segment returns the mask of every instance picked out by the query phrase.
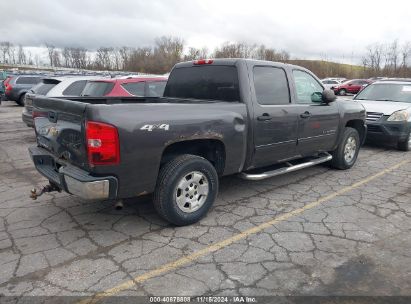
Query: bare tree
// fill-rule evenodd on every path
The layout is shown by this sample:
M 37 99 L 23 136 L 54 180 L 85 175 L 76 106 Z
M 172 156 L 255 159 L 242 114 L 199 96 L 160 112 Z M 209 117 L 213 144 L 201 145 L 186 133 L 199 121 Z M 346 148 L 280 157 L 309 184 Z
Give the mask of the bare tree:
M 121 68 L 124 70 L 126 70 L 128 65 L 129 65 L 130 58 L 133 51 L 133 49 L 129 47 L 123 46 L 118 51 L 121 58 L 122 66 Z
M 405 43 L 404 43 L 401 49 L 401 73 L 403 77 L 411 76 L 410 75 L 408 68 L 408 63 L 409 57 L 411 54 L 411 42 L 409 41 Z
M 12 64 L 16 64 L 17 62 L 17 47 L 15 47 L 12 43 L 9 49 L 9 62 Z
M 61 56 L 61 52 L 57 49 L 55 51 L 54 49 L 52 60 L 52 64 L 53 62 L 52 66 L 56 67 L 60 67 L 61 65 L 61 59 L 60 61 Z
M 27 57 L 24 49 L 22 45 L 20 44 L 18 47 L 17 63 L 20 64 L 26 64 L 27 62 Z
M 95 60 L 95 64 L 96 68 L 100 69 L 111 70 L 112 68 L 112 53 L 114 49 L 110 47 L 100 47 L 97 51 Z
M 53 66 L 53 62 L 55 47 L 54 45 L 47 43 L 45 43 L 45 44 L 47 51 L 49 59 L 50 65 L 51 66 Z
M 204 47 L 200 49 L 192 47 L 189 47 L 188 52 L 184 57 L 184 60 L 187 61 L 193 60 L 204 59 L 208 58 L 208 49 L 205 47 Z
M 2 56 L 2 62 L 5 63 L 9 63 L 8 60 L 10 56 L 10 49 L 12 46 L 12 44 L 11 43 L 7 41 L 2 41 L 4 42 L 0 42 L 0 49 Z

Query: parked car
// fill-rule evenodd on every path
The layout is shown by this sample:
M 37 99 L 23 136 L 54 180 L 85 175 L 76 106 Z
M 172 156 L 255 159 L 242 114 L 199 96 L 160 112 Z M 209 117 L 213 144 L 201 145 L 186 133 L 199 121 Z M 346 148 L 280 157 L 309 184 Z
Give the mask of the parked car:
M 341 84 L 340 83 L 340 82 L 336 80 L 325 79 L 327 80 L 322 80 L 322 82 L 323 86 L 327 89 L 331 89 L 331 90 L 335 87 Z
M 39 95 L 47 96 L 52 97 L 73 97 L 80 96 L 86 85 L 89 80 L 101 79 L 101 76 L 68 76 L 64 77 L 57 77 L 43 78 L 40 83 L 39 83 L 32 88 L 26 93 L 24 101 L 24 108 L 22 114 L 22 120 L 30 127 L 34 127 L 33 119 L 32 114 L 32 103 L 34 96 Z
M 5 95 L 8 100 L 15 101 L 18 105 L 23 106 L 24 104 L 24 98 L 26 93 L 35 85 L 41 81 L 42 76 L 38 75 L 20 75 L 11 77 L 5 87 Z
M 0 104 L 5 92 L 5 87 L 3 82 L 7 79 L 7 73 L 3 71 L 0 71 Z
M 356 79 L 352 80 L 349 80 L 340 84 L 340 85 L 334 87 L 333 89 L 336 95 L 346 95 L 347 93 L 356 94 L 362 89 L 364 85 L 367 85 L 372 82 L 371 80 L 361 79 Z
M 411 79 L 401 79 L 395 80 L 391 79 L 386 81 L 382 80 L 369 85 L 356 95 L 354 99 L 360 101 L 367 111 L 367 127 L 368 125 L 367 139 L 382 142 L 396 142 L 399 150 L 406 151 L 411 150 Z
M 348 169 L 353 166 L 366 133 L 365 110 L 360 103 L 352 101 L 345 102 L 335 101 L 336 97 L 331 90 L 324 90 L 320 80 L 307 69 L 297 66 L 266 61 L 242 59 L 217 59 L 180 63 L 173 68 L 164 91 L 164 97 L 122 98 L 113 97 L 56 99 L 41 97 L 34 98 L 35 124 L 37 145 L 30 148 L 31 157 L 37 170 L 51 182 L 39 194 L 59 189 L 86 199 L 108 199 L 117 201 L 154 192 L 153 200 L 155 208 L 163 218 L 176 225 L 185 225 L 193 223 L 204 217 L 216 198 L 219 185 L 219 176 L 241 173 L 242 179 L 259 180 L 326 162 L 339 169 Z M 31 197 L 36 198 L 39 193 L 33 189 Z
M 336 81 L 340 83 L 347 81 L 347 79 L 342 77 L 330 77 L 322 79 L 322 81 L 327 80 L 332 80 Z
M 129 77 L 125 79 L 118 78 L 90 81 L 88 82 L 81 95 L 84 96 L 94 97 L 109 96 L 124 96 L 158 97 L 163 95 L 164 89 L 166 84 L 167 78 L 163 77 Z

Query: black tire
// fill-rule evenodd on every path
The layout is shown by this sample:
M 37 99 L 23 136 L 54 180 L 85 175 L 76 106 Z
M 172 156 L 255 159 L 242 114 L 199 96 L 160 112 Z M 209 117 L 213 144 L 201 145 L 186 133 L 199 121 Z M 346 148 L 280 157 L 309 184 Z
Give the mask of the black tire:
M 341 89 L 338 91 L 338 95 L 345 96 L 347 93 L 345 89 Z
M 397 144 L 397 148 L 402 151 L 410 151 L 411 149 L 411 130 L 408 134 L 408 137 L 403 141 L 399 141 Z
M 153 201 L 155 208 L 161 217 L 169 222 L 179 226 L 189 225 L 198 221 L 205 216 L 214 202 L 218 192 L 219 181 L 217 173 L 213 165 L 207 160 L 198 156 L 186 154 L 177 157 L 164 164 L 160 170 L 155 191 L 154 190 Z M 185 212 L 177 205 L 178 188 L 180 183 L 193 172 L 199 172 L 207 179 L 208 193 L 204 201 L 199 209 L 192 212 Z
M 25 94 L 22 94 L 16 102 L 19 106 L 24 106 L 24 102 Z
M 350 169 L 356 162 L 361 144 L 359 133 L 356 129 L 350 127 L 346 127 L 343 134 L 342 139 L 338 146 L 336 150 L 331 153 L 333 157 L 330 163 L 332 167 L 342 170 Z M 347 160 L 345 153 L 346 147 L 348 143 L 349 139 L 354 139 L 356 144 L 355 149 L 351 149 L 354 153 L 352 157 Z

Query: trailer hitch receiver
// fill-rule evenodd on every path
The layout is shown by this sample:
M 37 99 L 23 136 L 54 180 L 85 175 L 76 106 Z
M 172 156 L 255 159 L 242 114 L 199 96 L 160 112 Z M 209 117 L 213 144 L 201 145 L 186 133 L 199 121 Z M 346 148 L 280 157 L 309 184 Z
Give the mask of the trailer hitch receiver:
M 32 198 L 34 200 L 38 199 L 37 198 L 45 193 L 53 192 L 56 191 L 61 192 L 61 189 L 56 185 L 52 183 L 50 183 L 42 188 L 40 192 L 38 192 L 36 188 L 31 189 L 30 194 L 30 198 Z

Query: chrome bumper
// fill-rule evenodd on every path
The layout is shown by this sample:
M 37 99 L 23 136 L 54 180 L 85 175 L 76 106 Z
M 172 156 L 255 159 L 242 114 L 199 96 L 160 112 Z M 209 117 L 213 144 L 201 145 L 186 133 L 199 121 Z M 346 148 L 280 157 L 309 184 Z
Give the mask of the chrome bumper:
M 64 175 L 65 184 L 69 193 L 80 197 L 87 200 L 109 199 L 109 189 L 110 187 L 109 180 L 103 180 L 87 182 L 83 182 L 75 179 L 67 175 Z
M 63 190 L 71 194 L 86 200 L 93 200 L 116 199 L 117 195 L 118 182 L 116 177 L 111 176 L 97 177 L 90 175 L 90 173 L 82 169 L 66 163 L 61 163 L 49 152 L 46 149 L 38 147 L 30 147 L 29 149 L 30 155 L 37 170 L 53 184 Z

